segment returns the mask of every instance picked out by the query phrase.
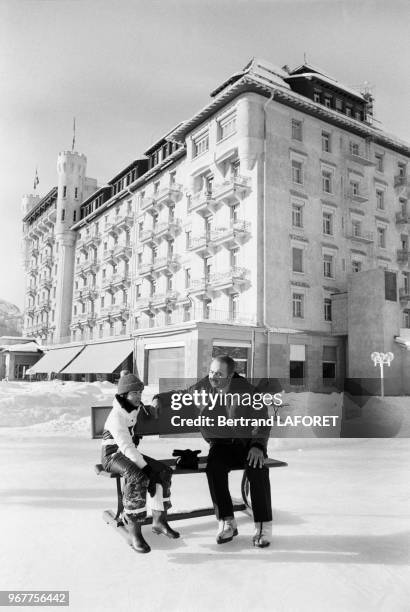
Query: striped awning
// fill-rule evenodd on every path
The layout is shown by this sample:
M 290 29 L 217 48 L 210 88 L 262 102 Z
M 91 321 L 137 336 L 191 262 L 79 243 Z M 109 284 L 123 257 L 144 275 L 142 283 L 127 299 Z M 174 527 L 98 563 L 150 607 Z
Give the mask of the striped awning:
M 61 372 L 65 374 L 107 373 L 111 373 L 120 366 L 123 361 L 133 352 L 134 340 L 123 340 L 121 341 L 113 341 L 87 345 L 83 351 Z
M 66 366 L 83 350 L 83 346 L 62 347 L 48 350 L 46 354 L 28 370 L 25 372 L 30 375 L 40 373 L 52 373 L 50 372 L 59 373 Z

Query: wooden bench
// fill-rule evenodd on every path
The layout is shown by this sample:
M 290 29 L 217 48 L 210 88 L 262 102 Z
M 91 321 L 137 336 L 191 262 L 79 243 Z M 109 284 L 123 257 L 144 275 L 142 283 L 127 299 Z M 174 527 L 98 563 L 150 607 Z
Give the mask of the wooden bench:
M 121 476 L 106 472 L 101 464 L 96 464 L 95 469 L 97 475 L 116 480 L 117 504 L 116 511 L 106 510 L 103 513 L 103 518 L 106 523 L 116 527 L 122 527 L 123 524 L 121 516 L 123 511 L 122 490 Z M 244 472 L 242 479 L 241 486 L 241 500 L 233 499 L 234 511 L 243 511 L 252 516 L 252 512 L 249 491 L 249 483 Z M 180 512 L 168 512 L 168 521 L 186 519 L 213 515 L 215 511 L 213 507 L 206 507 Z M 176 459 L 162 459 L 161 461 L 172 469 L 174 475 L 200 473 L 206 472 L 206 465 L 207 457 L 202 455 L 199 459 L 199 466 L 197 470 L 189 469 L 182 469 L 176 466 Z M 268 469 L 287 466 L 287 462 L 273 459 L 267 459 L 265 465 Z M 143 524 L 150 524 L 152 521 L 152 517 L 147 517 Z
M 113 526 L 121 528 L 123 535 L 128 539 L 128 534 L 124 527 L 121 517 L 123 511 L 122 490 L 121 476 L 106 472 L 101 464 L 96 464 L 94 469 L 97 475 L 112 479 L 116 481 L 117 504 L 116 511 L 106 509 L 103 513 L 103 518 L 105 522 Z M 92 439 L 102 438 L 103 426 L 112 406 L 95 406 L 91 408 L 92 414 Z M 234 511 L 243 511 L 252 516 L 252 512 L 250 498 L 249 483 L 244 472 L 241 483 L 241 499 L 233 499 Z M 161 459 L 161 461 L 172 469 L 174 475 L 205 473 L 206 469 L 207 456 L 200 456 L 198 469 L 181 469 L 176 464 L 177 458 Z M 180 512 L 168 512 L 168 520 L 180 520 L 198 517 L 214 515 L 214 509 L 213 506 Z M 148 435 L 158 435 L 157 425 L 149 421 L 141 421 L 139 430 L 143 436 Z M 274 459 L 267 459 L 265 465 L 268 469 L 287 466 L 286 462 Z M 150 524 L 152 521 L 152 517 L 147 517 L 144 524 Z

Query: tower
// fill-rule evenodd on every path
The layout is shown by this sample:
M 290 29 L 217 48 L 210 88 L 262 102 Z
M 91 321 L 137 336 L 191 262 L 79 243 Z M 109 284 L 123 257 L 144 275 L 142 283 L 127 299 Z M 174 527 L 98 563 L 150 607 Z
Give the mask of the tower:
M 69 228 L 79 219 L 80 207 L 83 197 L 83 193 L 85 186 L 85 174 L 87 161 L 85 155 L 74 152 L 65 151 L 58 155 L 57 164 L 58 184 L 57 207 L 57 216 L 55 226 L 55 235 L 56 243 L 55 250 L 57 269 L 57 276 L 55 311 L 55 339 L 64 342 L 68 338 L 72 304 L 76 232 Z

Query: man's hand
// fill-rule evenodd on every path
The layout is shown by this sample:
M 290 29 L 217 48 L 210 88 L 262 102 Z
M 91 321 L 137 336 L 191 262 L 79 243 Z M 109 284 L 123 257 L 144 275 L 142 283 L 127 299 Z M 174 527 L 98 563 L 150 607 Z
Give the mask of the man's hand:
M 262 450 L 260 448 L 256 447 L 251 447 L 247 456 L 247 460 L 251 468 L 252 467 L 257 467 L 262 468 L 264 464 L 264 454 Z

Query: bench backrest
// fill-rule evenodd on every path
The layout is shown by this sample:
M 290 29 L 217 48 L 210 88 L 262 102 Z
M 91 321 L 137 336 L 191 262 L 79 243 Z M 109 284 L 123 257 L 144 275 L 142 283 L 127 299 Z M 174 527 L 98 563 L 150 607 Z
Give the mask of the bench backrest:
M 98 439 L 102 438 L 105 422 L 113 406 L 91 406 L 91 431 L 92 439 Z M 152 418 L 143 417 L 141 411 L 137 421 L 137 426 L 138 432 L 142 435 L 158 435 L 159 429 L 158 421 L 156 419 Z

